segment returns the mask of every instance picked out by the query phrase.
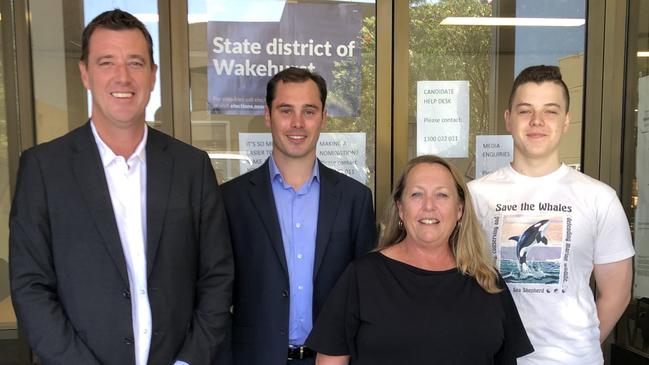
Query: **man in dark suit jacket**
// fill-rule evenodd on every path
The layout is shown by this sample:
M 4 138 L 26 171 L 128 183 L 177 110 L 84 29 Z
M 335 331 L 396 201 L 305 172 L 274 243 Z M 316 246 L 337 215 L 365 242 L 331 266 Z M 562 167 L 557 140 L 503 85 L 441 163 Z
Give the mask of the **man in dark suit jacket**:
M 144 110 L 155 81 L 156 66 L 153 62 L 151 38 L 143 24 L 130 14 L 116 10 L 98 15 L 84 31 L 80 69 L 84 86 L 92 92 L 92 121 L 62 137 L 27 150 L 21 157 L 17 186 L 10 218 L 10 267 L 12 298 L 20 326 L 34 351 L 45 364 L 191 364 L 210 364 L 228 329 L 233 275 L 233 262 L 223 201 L 210 161 L 205 153 L 146 126 Z
M 232 347 L 235 365 L 313 364 L 314 354 L 303 345 L 320 310 L 330 291 L 349 262 L 375 247 L 376 231 L 371 191 L 360 183 L 325 166 L 316 159 L 316 146 L 320 133 L 326 122 L 325 100 L 327 91 L 324 78 L 303 69 L 289 68 L 273 76 L 267 87 L 265 122 L 271 129 L 273 140 L 272 155 L 262 166 L 223 185 L 224 198 L 230 224 L 235 265 Z

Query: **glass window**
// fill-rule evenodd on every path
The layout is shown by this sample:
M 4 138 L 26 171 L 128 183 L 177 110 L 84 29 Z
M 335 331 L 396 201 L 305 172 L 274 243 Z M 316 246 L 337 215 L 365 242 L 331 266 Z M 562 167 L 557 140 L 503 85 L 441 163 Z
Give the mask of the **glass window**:
M 645 364 L 649 357 L 649 168 L 649 96 L 649 24 L 645 20 L 649 13 L 649 0 L 629 2 L 628 34 L 625 107 L 625 133 L 623 173 L 623 203 L 628 213 L 635 246 L 633 289 L 632 301 L 619 322 L 617 334 L 619 348 L 614 349 L 613 357 L 628 358 L 632 353 L 642 357 Z
M 192 144 L 208 152 L 212 160 L 219 182 L 227 181 L 263 163 L 271 150 L 270 131 L 264 125 L 265 85 L 272 75 L 289 65 L 308 68 L 319 73 L 326 79 L 328 87 L 327 109 L 329 117 L 326 129 L 319 139 L 318 156 L 327 165 L 353 177 L 374 189 L 375 161 L 375 1 L 241 1 L 237 0 L 213 2 L 202 0 L 188 0 L 191 103 Z
M 408 158 L 427 153 L 437 154 L 450 159 L 470 179 L 483 175 L 508 162 L 508 158 L 493 158 L 513 148 L 504 126 L 503 113 L 507 107 L 510 89 L 516 75 L 527 66 L 538 64 L 558 65 L 570 90 L 571 100 L 569 132 L 562 138 L 561 159 L 566 163 L 578 168 L 580 163 L 585 34 L 585 0 L 568 0 L 562 1 L 540 0 L 463 1 L 409 0 L 409 27 Z
M 0 223 L 0 261 L 0 331 L 7 330 L 16 330 L 17 326 L 16 319 L 11 302 L 9 282 L 9 271 L 8 262 L 9 258 L 8 247 L 8 224 L 9 212 L 11 201 L 11 195 L 9 183 L 8 144 L 7 143 L 7 125 L 5 101 L 5 80 L 4 67 L 0 66 Z M 2 35 L 0 32 L 0 46 L 3 46 L 2 41 Z M 0 52 L 4 52 L 5 47 L 0 47 Z M 0 64 L 2 61 L 2 53 L 0 53 Z
M 81 52 L 81 36 L 84 26 L 103 11 L 119 8 L 134 14 L 146 25 L 153 38 L 154 58 L 159 65 L 159 41 L 157 1 L 152 0 L 142 1 L 92 0 L 77 2 L 56 0 L 55 1 L 30 1 L 33 72 L 33 89 L 35 100 L 36 142 L 41 143 L 62 135 L 87 121 L 91 111 L 91 96 L 83 87 L 79 74 L 78 64 Z M 155 114 L 161 105 L 159 68 L 157 81 L 146 110 L 146 120 L 153 124 L 161 119 Z

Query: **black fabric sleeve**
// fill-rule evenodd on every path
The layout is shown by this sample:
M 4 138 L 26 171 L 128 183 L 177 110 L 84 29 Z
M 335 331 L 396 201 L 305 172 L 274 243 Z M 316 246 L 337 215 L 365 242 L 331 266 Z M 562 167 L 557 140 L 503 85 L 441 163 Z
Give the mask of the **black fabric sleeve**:
M 194 300 L 194 311 L 191 326 L 188 331 L 183 346 L 178 354 L 177 359 L 193 365 L 204 364 L 210 364 L 218 348 L 225 339 L 226 330 L 231 326 L 229 311 L 232 300 L 234 273 L 234 265 L 228 224 L 222 194 L 217 182 L 215 174 L 207 154 L 203 152 L 203 186 L 199 236 L 200 254 L 198 260 L 199 270 L 196 285 L 196 294 Z
M 46 184 L 39 162 L 33 150 L 23 152 L 20 161 L 16 189 L 10 216 L 10 228 L 9 241 L 11 290 L 13 303 L 20 328 L 26 336 L 34 352 L 47 364 L 99 364 L 98 360 L 80 337 L 70 322 L 61 304 L 57 290 L 57 276 L 53 259 L 51 229 L 47 203 Z
M 355 358 L 355 340 L 360 322 L 359 317 L 359 308 L 358 285 L 354 264 L 352 262 L 347 268 L 338 281 L 328 298 L 306 342 L 307 347 L 324 354 L 333 356 L 350 355 Z
M 503 318 L 504 340 L 502 345 L 495 357 L 494 364 L 501 365 L 516 365 L 516 359 L 535 351 L 528 337 L 510 292 L 506 284 L 503 279 L 499 277 L 499 286 L 504 289 L 498 295 L 500 296 L 504 315 Z

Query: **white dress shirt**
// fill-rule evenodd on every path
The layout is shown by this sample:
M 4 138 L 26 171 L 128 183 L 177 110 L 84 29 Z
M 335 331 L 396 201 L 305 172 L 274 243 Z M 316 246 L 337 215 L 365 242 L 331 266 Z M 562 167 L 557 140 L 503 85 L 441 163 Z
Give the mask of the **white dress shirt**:
M 92 131 L 98 148 L 104 169 L 128 272 L 132 309 L 132 315 L 136 365 L 146 365 L 148 358 L 151 340 L 152 324 L 152 317 L 148 295 L 146 249 L 146 153 L 145 148 L 148 132 L 145 125 L 143 137 L 132 155 L 126 160 L 121 156 L 116 155 L 104 142 L 99 136 L 92 121 L 91 123 Z

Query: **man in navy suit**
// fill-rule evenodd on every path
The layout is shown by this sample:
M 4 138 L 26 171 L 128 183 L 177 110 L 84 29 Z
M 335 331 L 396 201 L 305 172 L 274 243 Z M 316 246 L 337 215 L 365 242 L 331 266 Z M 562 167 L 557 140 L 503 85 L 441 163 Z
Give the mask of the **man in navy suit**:
M 321 130 L 325 127 L 327 115 L 325 105 L 327 92 L 325 81 L 321 76 L 299 68 L 288 68 L 275 75 L 267 85 L 265 123 L 271 130 L 273 142 L 272 155 L 262 166 L 223 185 L 224 198 L 230 224 L 235 265 L 232 347 L 235 365 L 250 365 L 314 364 L 314 353 L 303 345 L 328 294 L 349 262 L 375 247 L 376 231 L 371 191 L 364 185 L 323 165 L 316 157 L 316 146 Z
M 145 126 L 145 109 L 155 82 L 156 66 L 153 62 L 151 37 L 142 23 L 130 14 L 118 9 L 100 14 L 84 29 L 79 67 L 84 86 L 92 93 L 92 114 L 89 122 L 62 137 L 27 150 L 21 156 L 17 185 L 10 218 L 10 270 L 12 297 L 19 324 L 34 351 L 45 364 L 124 365 L 167 364 L 210 365 L 229 327 L 233 271 L 232 253 L 222 196 L 206 153 Z

